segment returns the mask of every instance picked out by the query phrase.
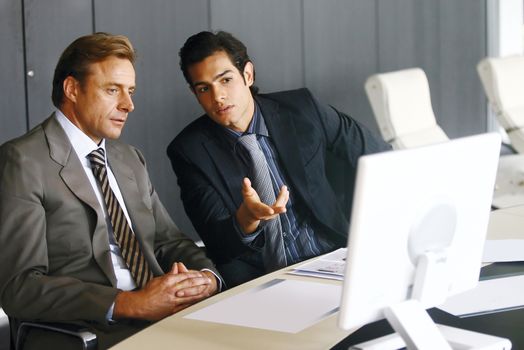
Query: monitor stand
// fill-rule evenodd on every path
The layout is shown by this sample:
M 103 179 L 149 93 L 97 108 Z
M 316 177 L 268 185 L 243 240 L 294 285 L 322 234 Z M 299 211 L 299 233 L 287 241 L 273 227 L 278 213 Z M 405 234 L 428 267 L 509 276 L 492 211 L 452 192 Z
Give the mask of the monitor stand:
M 368 350 L 392 350 L 401 349 L 405 347 L 409 350 L 449 350 L 453 349 L 496 350 L 511 350 L 511 342 L 507 339 L 475 332 L 447 326 L 435 324 L 428 314 L 424 305 L 438 305 L 445 300 L 447 288 L 446 277 L 446 260 L 447 252 L 445 248 L 434 252 L 428 252 L 420 255 L 416 265 L 415 278 L 411 297 L 407 300 L 385 308 L 384 315 L 396 333 L 353 346 L 349 349 Z

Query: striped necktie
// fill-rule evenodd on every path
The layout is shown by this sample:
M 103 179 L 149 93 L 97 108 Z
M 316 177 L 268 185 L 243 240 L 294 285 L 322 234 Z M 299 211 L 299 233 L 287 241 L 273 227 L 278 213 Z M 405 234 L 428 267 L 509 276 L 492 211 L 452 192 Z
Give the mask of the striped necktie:
M 260 148 L 256 138 L 256 134 L 249 134 L 239 137 L 238 142 L 243 145 L 249 154 L 251 159 L 250 174 L 250 179 L 255 190 L 263 203 L 272 206 L 275 202 L 276 198 L 266 159 L 263 152 Z M 265 243 L 262 252 L 265 267 L 267 272 L 273 271 L 287 266 L 287 261 L 285 252 L 281 221 L 279 215 L 275 218 L 266 222 L 264 229 Z
M 115 239 L 120 248 L 124 260 L 131 273 L 137 286 L 144 287 L 149 280 L 153 278 L 153 274 L 140 248 L 140 245 L 132 230 L 116 197 L 109 184 L 105 160 L 105 153 L 103 148 L 99 148 L 91 152 L 87 157 L 91 163 L 93 173 L 100 185 L 112 226 Z

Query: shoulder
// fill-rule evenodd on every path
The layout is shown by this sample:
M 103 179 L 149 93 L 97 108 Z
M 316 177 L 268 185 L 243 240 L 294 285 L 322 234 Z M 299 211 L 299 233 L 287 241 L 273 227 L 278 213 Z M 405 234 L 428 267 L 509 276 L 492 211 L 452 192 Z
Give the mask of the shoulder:
M 301 89 L 282 91 L 266 94 L 257 95 L 255 98 L 260 107 L 265 118 L 271 119 L 271 115 L 277 115 L 281 118 L 290 118 L 296 121 L 294 123 L 317 124 L 324 113 L 324 107 L 318 103 L 310 91 L 306 87 Z
M 279 104 L 286 106 L 293 106 L 300 103 L 304 101 L 309 101 L 314 102 L 313 96 L 309 89 L 305 88 L 299 88 L 301 89 L 288 90 L 275 92 L 264 94 L 260 94 L 255 97 L 258 101 L 262 101 L 266 100 L 273 101 Z
M 0 146 L 0 156 L 3 160 L 8 155 L 21 157 L 25 158 L 30 157 L 35 157 L 39 158 L 45 154 L 49 155 L 49 148 L 47 147 L 46 136 L 41 124 L 35 127 L 26 134 L 10 140 Z
M 308 88 L 301 88 L 299 89 L 282 91 L 265 94 L 258 94 L 255 98 L 261 107 L 263 112 L 266 110 L 270 111 L 272 110 L 280 112 L 286 111 L 291 113 L 289 114 L 302 117 L 300 118 L 309 117 L 316 118 L 321 112 L 321 106 L 310 91 Z
M 216 127 L 214 122 L 206 115 L 201 116 L 186 126 L 170 143 L 167 148 L 168 154 L 174 153 L 178 149 L 183 148 L 194 149 L 195 146 L 204 142 L 212 135 L 211 130 Z
M 108 154 L 112 157 L 117 157 L 123 160 L 126 164 L 130 165 L 140 163 L 143 165 L 146 163 L 145 158 L 142 153 L 139 149 L 133 146 L 118 140 L 106 140 L 106 147 Z

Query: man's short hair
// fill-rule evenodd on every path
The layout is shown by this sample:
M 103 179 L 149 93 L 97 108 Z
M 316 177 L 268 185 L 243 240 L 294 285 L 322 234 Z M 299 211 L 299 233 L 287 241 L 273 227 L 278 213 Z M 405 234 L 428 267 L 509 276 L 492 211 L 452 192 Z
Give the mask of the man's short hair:
M 188 38 L 179 52 L 180 60 L 180 67 L 187 83 L 192 87 L 192 82 L 188 72 L 190 66 L 201 61 L 217 52 L 222 51 L 226 53 L 235 67 L 237 68 L 243 78 L 244 78 L 243 72 L 246 64 L 251 61 L 245 45 L 231 34 L 224 31 L 213 32 L 203 31 Z M 254 95 L 258 89 L 254 86 L 249 87 Z M 255 73 L 253 70 L 253 80 L 255 77 Z
M 114 35 L 102 32 L 92 34 L 80 37 L 71 43 L 64 51 L 60 57 L 55 70 L 53 80 L 52 100 L 55 107 L 59 108 L 63 101 L 64 96 L 63 85 L 64 80 L 70 75 L 80 82 L 81 86 L 85 81 L 85 77 L 89 74 L 89 69 L 90 65 L 104 60 L 109 57 L 114 56 L 120 58 L 127 59 L 134 65 L 136 54 L 131 43 L 127 37 L 122 35 Z

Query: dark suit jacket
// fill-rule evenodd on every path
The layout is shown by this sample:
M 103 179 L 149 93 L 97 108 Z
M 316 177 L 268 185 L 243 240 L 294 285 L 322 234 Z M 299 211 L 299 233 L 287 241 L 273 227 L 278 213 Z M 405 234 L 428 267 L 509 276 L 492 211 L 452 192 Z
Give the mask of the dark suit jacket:
M 104 214 L 79 160 L 65 133 L 53 115 L 24 136 L 6 143 L 0 147 L 0 248 L 0 290 L 1 304 L 7 314 L 18 319 L 54 321 L 84 321 L 111 334 L 111 327 L 107 326 L 106 314 L 118 291 L 109 251 L 108 234 Z M 169 270 L 173 261 L 182 261 L 191 269 L 214 269 L 212 263 L 196 245 L 179 231 L 161 203 L 150 181 L 143 156 L 137 149 L 119 142 L 108 140 L 106 146 L 109 163 L 118 182 L 137 237 L 154 274 L 158 276 Z
M 391 149 L 389 145 L 385 143 L 354 120 L 330 107 L 319 104 L 306 88 L 257 96 L 256 100 L 260 107 L 271 138 L 280 158 L 280 163 L 290 184 L 290 189 L 309 210 L 318 224 L 322 226 L 332 239 L 339 242 L 347 240 L 349 208 L 357 162 L 359 155 Z M 250 249 L 241 242 L 233 224 L 234 214 L 242 202 L 241 187 L 243 177 L 247 175 L 247 168 L 238 161 L 224 135 L 224 128 L 204 115 L 187 126 L 168 146 L 167 152 L 178 179 L 185 210 L 205 244 L 209 254 L 218 263 L 224 263 Z M 327 176 L 337 171 L 345 171 L 346 188 Z M 336 161 L 337 169 L 329 168 L 328 159 Z M 340 200 L 346 194 L 346 206 Z

